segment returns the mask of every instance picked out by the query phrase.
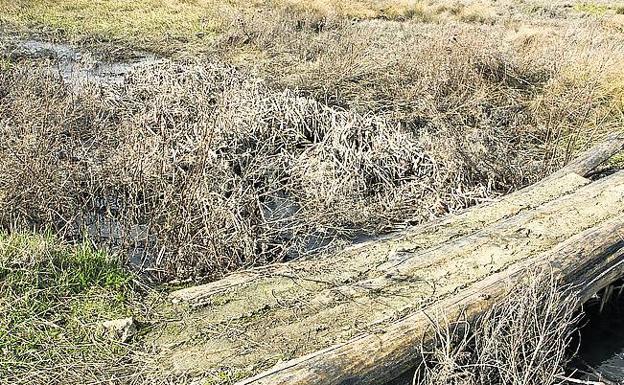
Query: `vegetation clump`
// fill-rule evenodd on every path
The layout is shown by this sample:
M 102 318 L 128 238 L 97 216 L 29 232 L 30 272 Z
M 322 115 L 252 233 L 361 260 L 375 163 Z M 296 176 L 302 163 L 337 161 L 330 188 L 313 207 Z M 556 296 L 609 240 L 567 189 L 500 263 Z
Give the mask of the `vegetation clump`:
M 141 317 L 143 309 L 137 305 L 140 296 L 132 287 L 132 277 L 115 258 L 111 257 L 87 244 L 64 246 L 51 236 L 25 235 L 1 233 L 0 241 L 0 384 L 45 384 L 91 383 L 113 380 L 118 377 L 140 375 L 132 363 L 130 345 L 101 333 L 101 324 L 106 321 L 132 316 Z
M 215 277 L 232 269 L 287 259 L 322 251 L 341 239 L 387 230 L 406 222 L 414 223 L 462 208 L 529 182 L 545 171 L 536 163 L 526 164 L 525 141 L 504 127 L 471 128 L 463 133 L 443 123 L 416 129 L 384 116 L 328 105 L 290 91 L 277 91 L 229 66 L 191 62 L 158 64 L 132 72 L 122 86 L 95 85 L 76 92 L 43 68 L 23 66 L 2 74 L 3 101 L 0 118 L 6 123 L 0 132 L 0 171 L 5 177 L 0 183 L 0 221 L 3 226 L 42 231 L 51 228 L 73 240 L 86 233 L 99 244 L 123 250 L 149 267 L 156 279 Z M 506 153 L 506 163 L 493 163 L 495 156 Z M 527 175 L 515 172 L 523 164 Z
M 510 288 L 510 294 L 472 322 L 465 320 L 454 322 L 445 321 L 435 324 L 436 338 L 432 350 L 423 354 L 428 365 L 421 365 L 413 382 L 424 385 L 438 385 L 442 384 L 457 385 L 487 384 L 498 385 L 545 385 L 565 383 L 567 366 L 574 352 L 580 317 L 578 297 L 570 287 L 562 287 L 551 275 L 533 274 L 530 280 Z

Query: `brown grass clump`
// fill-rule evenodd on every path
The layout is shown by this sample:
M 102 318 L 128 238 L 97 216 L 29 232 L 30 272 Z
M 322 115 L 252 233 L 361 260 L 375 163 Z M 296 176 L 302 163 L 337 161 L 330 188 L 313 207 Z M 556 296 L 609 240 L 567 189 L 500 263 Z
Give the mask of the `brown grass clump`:
M 190 62 L 149 66 L 130 75 L 124 86 L 96 86 L 74 91 L 44 68 L 20 66 L 2 74 L 2 128 L 0 132 L 1 222 L 4 228 L 52 229 L 72 239 L 85 235 L 98 244 L 120 247 L 130 253 L 132 259 L 157 270 L 159 278 L 210 276 L 240 267 L 280 260 L 323 250 L 341 237 L 383 229 L 406 220 L 416 221 L 476 202 L 491 193 L 489 181 L 467 178 L 470 163 L 454 163 L 457 157 L 435 159 L 420 134 L 380 117 L 333 108 L 289 92 L 276 92 L 228 67 Z
M 371 112 L 396 120 L 413 130 L 430 130 L 437 134 L 440 130 L 457 129 L 470 132 L 494 129 L 524 143 L 517 145 L 527 148 L 548 144 L 553 160 L 547 159 L 549 167 L 554 167 L 575 150 L 622 125 L 621 72 L 624 67 L 624 34 L 613 33 L 611 20 L 592 19 L 557 21 L 514 21 L 507 24 L 468 24 L 451 20 L 441 23 L 401 22 L 369 20 L 353 24 L 335 21 L 321 29 L 294 16 L 275 12 L 272 17 L 242 17 L 229 31 L 219 47 L 228 52 L 243 50 L 254 53 L 254 64 L 271 83 L 281 88 L 294 88 L 319 101 L 364 113 Z M 461 9 L 479 5 L 471 3 Z
M 546 385 L 563 383 L 562 379 L 574 348 L 573 343 L 580 318 L 578 307 L 578 296 L 568 288 L 561 288 L 552 277 L 541 275 L 529 280 L 522 286 L 513 286 L 509 295 L 473 322 L 462 321 L 445 326 L 438 325 L 434 350 L 423 355 L 429 364 L 420 366 L 413 384 L 432 385 L 470 385 L 474 384 L 509 385 Z

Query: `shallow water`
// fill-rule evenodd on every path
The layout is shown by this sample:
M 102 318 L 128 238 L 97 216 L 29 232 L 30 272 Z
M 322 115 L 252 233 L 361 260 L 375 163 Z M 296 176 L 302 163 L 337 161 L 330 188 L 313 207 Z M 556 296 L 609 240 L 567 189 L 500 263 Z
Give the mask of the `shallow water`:
M 590 367 L 584 369 L 594 373 L 587 378 L 598 381 L 603 380 L 613 383 L 624 383 L 624 293 L 618 296 L 618 288 L 612 298 L 600 312 L 600 302 L 596 301 L 587 304 L 585 309 L 587 314 L 586 323 L 581 330 L 581 343 L 578 357 L 582 363 Z
M 12 58 L 48 59 L 52 60 L 60 76 L 66 83 L 76 86 L 81 86 L 87 83 L 116 84 L 122 84 L 127 73 L 140 66 L 161 62 L 159 58 L 152 54 L 144 52 L 133 52 L 133 58 L 125 61 L 114 61 L 103 58 L 97 58 L 88 52 L 79 49 L 68 44 L 56 43 L 32 40 L 14 42 L 8 54 Z

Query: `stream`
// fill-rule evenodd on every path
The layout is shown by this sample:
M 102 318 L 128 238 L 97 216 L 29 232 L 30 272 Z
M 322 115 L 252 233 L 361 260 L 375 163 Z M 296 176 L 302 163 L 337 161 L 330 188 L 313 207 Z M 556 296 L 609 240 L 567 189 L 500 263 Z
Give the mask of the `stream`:
M 624 291 L 621 283 L 615 285 L 609 300 L 601 306 L 601 302 L 598 298 L 585 304 L 586 317 L 580 331 L 580 347 L 577 355 L 579 363 L 575 364 L 579 369 L 588 373 L 583 377 L 587 380 L 603 382 L 607 385 L 624 383 Z
M 115 61 L 97 57 L 89 52 L 83 51 L 68 44 L 30 40 L 18 41 L 11 41 L 5 50 L 4 55 L 14 60 L 29 59 L 51 60 L 55 69 L 64 81 L 73 86 L 80 87 L 86 83 L 111 84 L 122 84 L 127 73 L 140 66 L 158 63 L 162 60 L 150 53 L 137 51 L 132 53 L 131 58 L 120 61 Z

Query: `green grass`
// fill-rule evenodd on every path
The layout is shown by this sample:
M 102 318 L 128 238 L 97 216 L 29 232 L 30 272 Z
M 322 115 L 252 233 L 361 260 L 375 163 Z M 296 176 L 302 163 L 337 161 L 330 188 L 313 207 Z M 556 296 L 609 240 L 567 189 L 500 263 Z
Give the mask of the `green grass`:
M 595 15 L 601 15 L 607 12 L 609 8 L 608 6 L 600 4 L 586 3 L 582 3 L 584 4 L 577 4 L 573 7 L 576 11 L 588 14 Z
M 252 373 L 245 371 L 235 371 L 226 370 L 215 373 L 208 376 L 208 379 L 203 382 L 203 385 L 216 385 L 233 384 L 238 381 L 242 380 L 250 376 Z
M 98 322 L 135 315 L 134 303 L 136 295 L 131 287 L 132 276 L 113 258 L 85 244 L 74 246 L 62 245 L 51 236 L 20 235 L 0 233 L 0 383 L 72 383 L 71 379 L 98 378 L 97 364 L 121 359 L 129 354 L 129 347 L 97 332 Z M 67 373 L 61 376 L 65 368 Z
M 158 0 L 68 0 L 53 1 L 32 0 L 3 1 L 0 7 L 0 22 L 19 28 L 47 33 L 57 36 L 62 39 L 72 40 L 121 43 L 134 48 L 143 48 L 155 51 L 165 51 L 184 45 L 189 47 L 204 44 L 219 30 L 219 21 L 216 8 L 212 2 L 203 0 L 192 1 Z
M 584 13 L 586 14 L 600 16 L 605 14 L 611 10 L 615 11 L 616 14 L 624 14 L 624 7 L 606 4 L 592 3 L 579 3 L 574 5 L 574 9 L 578 12 Z

